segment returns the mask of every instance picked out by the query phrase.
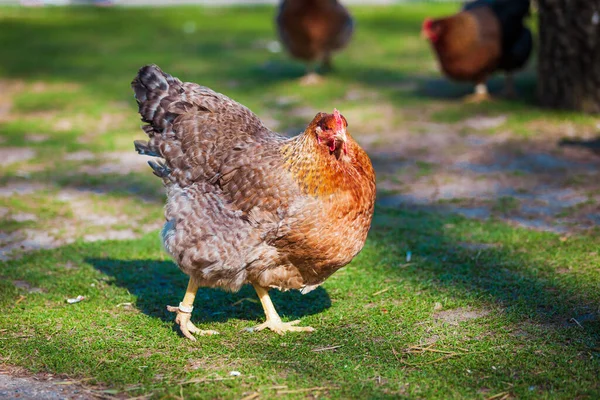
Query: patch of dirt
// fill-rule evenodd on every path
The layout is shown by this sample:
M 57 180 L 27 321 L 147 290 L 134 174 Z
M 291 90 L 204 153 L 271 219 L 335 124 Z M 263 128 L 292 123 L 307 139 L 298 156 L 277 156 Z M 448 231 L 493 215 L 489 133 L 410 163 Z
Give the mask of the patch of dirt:
M 502 125 L 506 122 L 507 118 L 505 115 L 495 117 L 477 116 L 463 121 L 463 124 L 471 128 L 478 130 L 484 130 L 496 128 Z
M 48 187 L 45 185 L 40 183 L 26 182 L 21 182 L 19 183 L 11 183 L 5 186 L 0 187 L 0 197 L 8 197 L 16 195 L 26 195 L 31 194 L 38 191 L 46 190 Z
M 59 217 L 49 220 L 41 220 L 37 215 L 26 213 L 12 213 L 7 208 L 4 215 L 18 221 L 33 221 L 35 225 L 9 233 L 0 233 L 0 260 L 17 259 L 22 253 L 36 250 L 56 248 L 73 242 L 78 239 L 85 241 L 114 240 L 134 239 L 150 231 L 160 229 L 163 223 L 162 219 L 152 222 L 140 223 L 139 219 L 145 214 L 128 215 L 120 209 L 128 204 L 128 199 L 112 199 L 109 205 L 104 201 L 103 196 L 91 191 L 69 189 L 65 189 L 54 195 L 54 199 L 67 203 L 71 211 L 72 217 Z M 6 191 L 7 196 L 26 193 L 35 189 L 47 187 L 18 186 Z
M 53 400 L 62 400 L 66 399 L 73 400 L 80 400 L 97 399 L 96 396 L 76 385 L 68 385 L 46 381 L 37 380 L 32 378 L 21 378 L 0 374 L 0 398 L 10 399 Z
M 123 121 L 130 117 L 130 115 L 125 113 L 103 113 L 100 118 L 95 124 L 94 132 L 98 134 L 102 134 L 108 131 L 112 127 L 118 126 L 122 125 Z
M 78 380 L 47 373 L 32 374 L 23 368 L 0 364 L 0 398 L 5 399 L 57 400 L 90 400 L 108 397 L 103 391 L 107 387 L 97 386 L 87 386 Z M 122 396 L 117 396 L 114 398 L 122 398 Z
M 64 160 L 71 161 L 82 161 L 93 160 L 96 158 L 95 154 L 89 151 L 83 150 L 84 151 L 79 151 L 71 153 L 69 153 L 64 156 Z
M 36 153 L 33 149 L 29 148 L 15 147 L 0 148 L 0 166 L 7 166 L 19 162 L 25 161 L 35 157 Z
M 129 113 L 116 112 L 112 113 L 102 113 L 99 119 L 79 114 L 74 119 L 69 120 L 72 124 L 84 129 L 87 133 L 78 137 L 77 140 L 78 143 L 86 144 L 94 141 L 98 135 L 102 135 L 115 127 L 122 126 L 124 121 L 132 117 Z M 124 103 L 120 104 L 114 103 L 110 106 L 117 108 L 129 108 L 129 103 Z M 143 134 L 140 129 L 140 134 Z
M 43 289 L 36 287 L 33 286 L 28 282 L 21 280 L 14 280 L 16 281 L 12 281 L 13 285 L 28 292 L 29 293 L 42 293 Z
M 72 82 L 52 83 L 41 81 L 31 83 L 30 90 L 35 93 L 41 93 L 49 91 L 72 92 L 78 91 L 81 85 Z
M 49 139 L 50 137 L 49 135 L 43 134 L 26 134 L 25 136 L 25 140 L 29 142 L 36 143 L 40 143 L 45 141 Z
M 55 248 L 59 246 L 73 242 L 75 240 L 71 238 L 58 239 L 48 232 L 29 229 L 23 229 L 7 235 L 0 236 L 0 260 L 6 260 L 14 258 L 17 255 L 22 252 L 45 249 Z
M 127 229 L 125 230 L 110 230 L 105 232 L 94 234 L 90 234 L 83 236 L 83 240 L 89 242 L 99 241 L 106 240 L 122 240 L 133 239 L 139 236 L 131 230 Z
M 85 173 L 91 175 L 116 174 L 121 175 L 126 175 L 132 172 L 143 171 L 147 171 L 148 167 L 147 161 L 152 158 L 141 156 L 132 150 L 127 152 L 121 152 L 107 153 L 101 156 L 104 159 L 108 161 L 98 166 L 84 166 L 79 169 L 79 172 Z
M 426 338 L 422 338 L 419 342 L 420 345 L 423 346 L 427 346 L 435 343 L 439 341 L 442 338 L 438 335 L 434 335 Z
M 67 119 L 63 118 L 64 119 L 60 119 L 54 123 L 53 128 L 54 131 L 60 132 L 64 132 L 72 130 L 74 125 L 73 121 L 71 119 Z
M 28 213 L 15 213 L 11 215 L 11 219 L 18 222 L 35 221 L 38 219 L 36 215 Z
M 524 228 L 562 233 L 588 229 L 597 226 L 600 185 L 596 175 L 600 167 L 600 158 L 582 147 L 566 147 L 559 145 L 564 131 L 553 133 L 543 132 L 540 136 L 527 139 L 514 136 L 509 130 L 495 134 L 481 133 L 482 130 L 500 127 L 506 120 L 506 116 L 493 117 L 477 116 L 455 124 L 442 124 L 423 121 L 407 123 L 384 131 L 364 130 L 369 134 L 362 135 L 355 129 L 353 133 L 372 159 L 378 177 L 378 204 L 387 207 L 417 207 L 460 214 L 469 218 L 484 219 L 493 217 Z
M 433 317 L 436 321 L 452 325 L 459 325 L 459 323 L 470 320 L 483 317 L 489 314 L 491 312 L 488 310 L 476 310 L 469 308 L 456 308 L 458 309 L 440 311 L 435 313 Z

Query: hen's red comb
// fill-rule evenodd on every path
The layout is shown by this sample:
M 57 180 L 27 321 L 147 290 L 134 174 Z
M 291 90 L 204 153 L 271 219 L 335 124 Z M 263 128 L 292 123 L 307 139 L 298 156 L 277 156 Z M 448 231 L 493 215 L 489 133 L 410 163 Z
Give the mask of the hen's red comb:
M 430 30 L 432 23 L 433 25 L 433 20 L 430 18 L 425 18 L 425 19 L 423 22 L 422 29 L 426 31 Z
M 338 110 L 334 108 L 334 112 L 333 113 L 336 123 L 337 127 L 341 128 L 344 127 L 343 119 L 339 111 Z

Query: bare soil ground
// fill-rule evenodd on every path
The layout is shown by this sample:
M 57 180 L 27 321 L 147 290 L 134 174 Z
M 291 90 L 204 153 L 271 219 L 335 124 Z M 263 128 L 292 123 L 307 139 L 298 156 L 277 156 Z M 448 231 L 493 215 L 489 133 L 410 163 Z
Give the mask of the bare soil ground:
M 485 219 L 493 218 L 526 228 L 567 234 L 592 228 L 599 223 L 600 180 L 596 178 L 600 163 L 598 154 L 585 147 L 560 145 L 562 131 L 549 135 L 548 130 L 555 128 L 540 125 L 541 138 L 524 138 L 502 129 L 507 118 L 477 116 L 455 123 L 434 123 L 427 120 L 410 122 L 399 128 L 391 122 L 393 109 L 384 105 L 358 112 L 350 110 L 349 114 L 358 122 L 355 135 L 371 157 L 378 176 L 378 204 L 385 207 L 417 207 L 460 214 L 470 218 Z M 123 199 L 121 207 L 103 207 L 101 203 L 115 203 L 104 198 L 103 193 L 119 189 L 119 185 L 91 189 L 83 185 L 59 187 L 51 183 L 23 179 L 0 186 L 0 196 L 16 199 L 37 194 L 50 195 L 67 209 L 62 217 L 48 220 L 36 215 L 35 210 L 27 212 L 3 208 L 2 218 L 27 224 L 22 228 L 0 234 L 0 258 L 9 259 L 25 251 L 53 248 L 78 240 L 88 241 L 132 239 L 161 226 L 161 217 L 142 222 Z M 123 177 L 122 182 L 129 181 L 127 175 L 133 173 L 151 176 L 146 164 L 147 159 L 132 152 L 93 153 L 84 150 L 65 154 L 62 159 L 73 164 L 75 173 L 84 177 Z M 27 167 L 37 153 L 31 148 L 7 149 L 2 164 L 15 164 Z M 162 193 L 158 188 L 153 198 L 142 198 L 144 210 L 160 210 Z M 375 112 L 382 113 L 384 118 L 378 129 L 373 129 L 369 116 Z M 312 115 L 315 110 L 293 109 L 289 113 Z M 134 184 L 126 189 L 133 192 L 139 191 Z M 490 129 L 500 130 L 492 135 Z
M 63 379 L 62 377 L 47 373 L 39 374 L 32 374 L 21 368 L 3 366 L 0 362 L 0 398 L 10 400 L 78 400 L 100 399 L 109 398 L 109 393 L 102 392 L 102 388 L 85 386 L 84 382 L 80 382 L 72 379 Z
M 600 157 L 586 147 L 560 146 L 561 135 L 550 136 L 545 133 L 541 139 L 519 137 L 507 131 L 493 135 L 479 132 L 481 126 L 488 128 L 502 126 L 503 118 L 487 118 L 482 116 L 453 124 L 417 123 L 405 129 L 391 131 L 370 137 L 365 146 L 373 161 L 378 174 L 379 204 L 383 206 L 399 206 L 420 207 L 458 213 L 468 217 L 483 219 L 494 218 L 527 228 L 563 233 L 588 229 L 598 224 L 600 216 L 597 204 L 600 199 L 600 182 L 597 178 L 597 172 L 600 168 Z

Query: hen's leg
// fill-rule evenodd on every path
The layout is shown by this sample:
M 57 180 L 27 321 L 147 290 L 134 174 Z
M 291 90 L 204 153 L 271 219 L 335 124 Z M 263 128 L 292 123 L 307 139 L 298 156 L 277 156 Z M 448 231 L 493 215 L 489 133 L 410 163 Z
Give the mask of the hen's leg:
M 300 85 L 304 86 L 308 86 L 320 84 L 323 80 L 323 79 L 316 71 L 314 65 L 309 64 L 307 66 L 305 75 L 299 81 Z
M 198 288 L 198 284 L 191 278 L 190 278 L 183 301 L 179 305 L 179 307 L 167 306 L 168 312 L 173 312 L 177 313 L 175 321 L 178 324 L 183 335 L 193 341 L 197 341 L 193 334 L 206 335 L 211 335 L 218 334 L 218 332 L 211 330 L 201 330 L 194 325 L 190 320 L 194 301 Z
M 268 293 L 268 289 L 262 287 L 257 285 L 253 284 L 265 312 L 266 318 L 266 322 L 255 327 L 254 330 L 259 331 L 268 328 L 278 334 L 282 335 L 286 332 L 291 331 L 302 331 L 311 332 L 315 330 L 311 327 L 303 327 L 293 326 L 300 322 L 299 320 L 283 323 L 275 309 Z
M 507 72 L 505 76 L 505 83 L 503 91 L 503 96 L 506 98 L 510 99 L 514 99 L 518 96 L 517 95 L 515 88 L 514 80 L 513 75 L 509 72 Z
M 485 82 L 480 82 L 475 86 L 475 90 L 473 94 L 466 97 L 465 100 L 466 103 L 479 103 L 491 100 L 487 87 Z
M 333 66 L 331 56 L 332 55 L 328 53 L 324 56 L 323 61 L 321 66 L 321 70 L 324 74 L 332 71 L 333 70 Z

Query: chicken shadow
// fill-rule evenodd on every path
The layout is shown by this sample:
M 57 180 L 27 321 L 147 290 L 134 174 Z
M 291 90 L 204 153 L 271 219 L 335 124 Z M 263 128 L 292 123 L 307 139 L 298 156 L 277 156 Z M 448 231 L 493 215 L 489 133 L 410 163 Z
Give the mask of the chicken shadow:
M 596 305 L 597 299 L 595 284 L 571 279 L 567 284 L 554 279 L 561 273 L 557 271 L 550 272 L 545 261 L 530 258 L 529 254 L 511 249 L 512 244 L 498 246 L 494 244 L 460 241 L 448 234 L 441 234 L 459 217 L 446 215 L 424 205 L 405 204 L 395 208 L 405 211 L 397 214 L 392 208 L 381 207 L 377 210 L 370 238 L 372 244 L 378 248 L 410 249 L 412 253 L 422 255 L 428 262 L 409 262 L 402 268 L 392 267 L 389 272 L 415 284 L 430 283 L 429 290 L 457 290 L 456 296 L 479 296 L 490 299 L 508 315 L 512 315 L 517 320 L 534 322 L 556 329 L 572 328 L 577 329 L 584 327 L 587 335 L 594 340 L 598 340 L 600 333 L 600 314 Z M 393 214 L 393 218 L 376 216 L 385 209 Z M 538 270 L 549 270 L 544 277 L 539 277 Z M 404 226 L 412 227 L 410 229 L 398 228 Z
M 564 138 L 559 141 L 558 145 L 562 147 L 577 147 L 586 149 L 598 156 L 600 156 L 600 137 L 596 138 L 587 140 L 586 139 Z
M 137 297 L 136 307 L 145 314 L 166 321 L 173 321 L 173 315 L 166 310 L 166 305 L 177 305 L 183 297 L 189 278 L 181 272 L 173 262 L 156 260 L 123 260 L 108 258 L 87 258 L 86 262 L 102 273 L 112 278 L 111 283 L 124 288 Z M 194 308 L 194 320 L 198 322 L 223 322 L 230 319 L 257 320 L 264 320 L 264 313 L 254 289 L 249 285 L 245 285 L 239 292 L 233 293 L 218 289 L 200 287 L 197 293 Z M 319 313 L 331 306 L 331 299 L 324 289 L 320 287 L 304 296 L 297 291 L 281 292 L 276 289 L 269 292 L 279 314 L 283 317 L 295 319 Z

